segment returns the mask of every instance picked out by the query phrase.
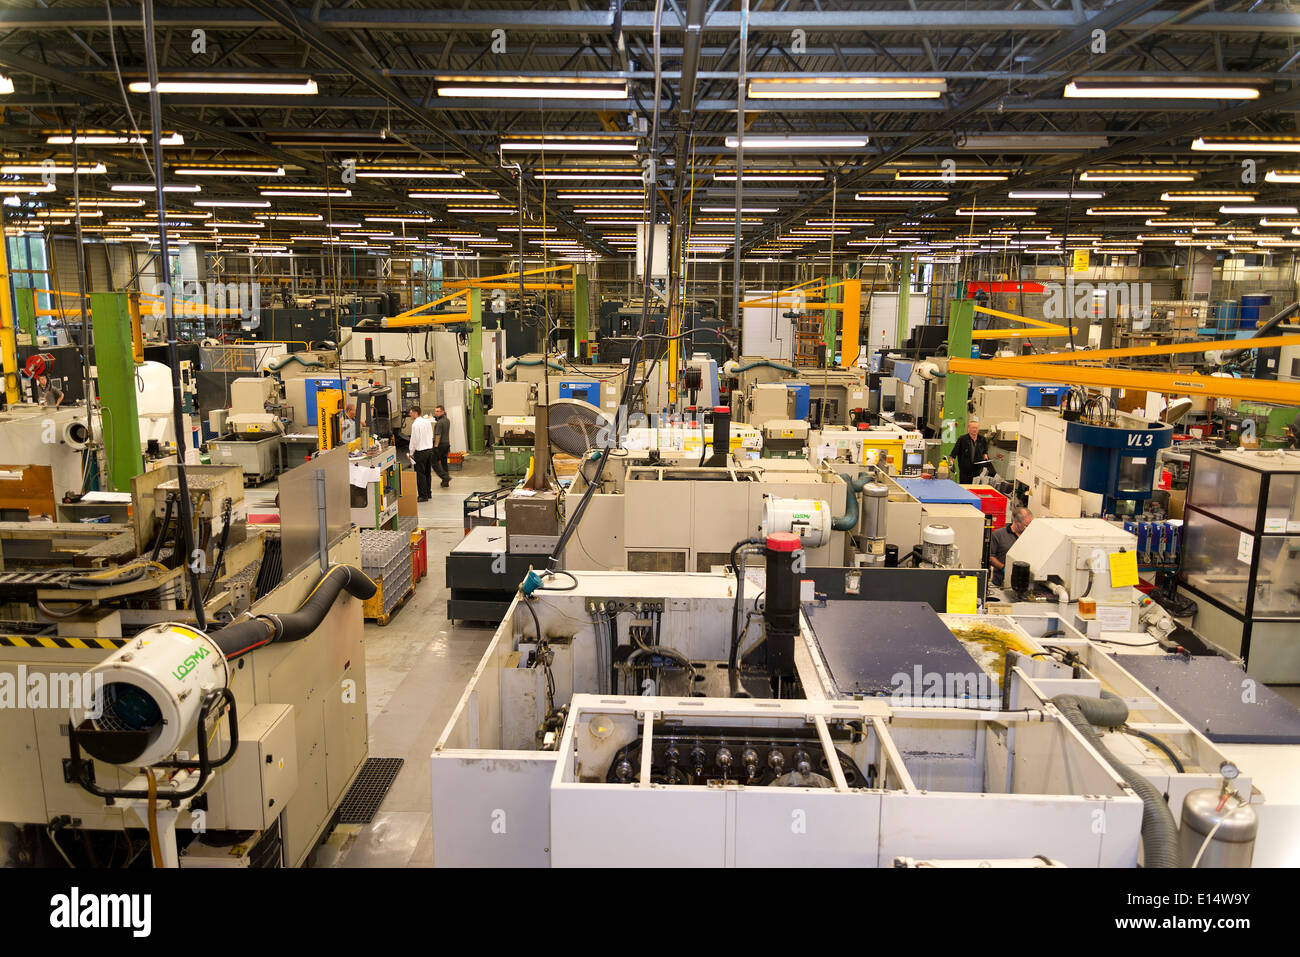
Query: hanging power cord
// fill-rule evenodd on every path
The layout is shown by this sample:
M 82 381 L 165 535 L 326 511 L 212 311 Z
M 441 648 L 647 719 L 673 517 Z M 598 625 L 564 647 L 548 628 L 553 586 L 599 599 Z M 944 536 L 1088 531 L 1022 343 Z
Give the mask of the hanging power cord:
M 659 129 L 659 108 L 662 85 L 661 27 L 663 0 L 656 0 L 654 20 L 655 96 L 649 152 L 647 188 L 650 194 L 649 211 L 644 226 L 648 237 L 652 238 L 657 215 L 658 192 L 655 156 Z M 617 413 L 620 418 L 625 417 L 635 388 L 635 370 L 638 366 L 647 329 L 653 260 L 654 242 L 648 240 L 645 244 L 645 261 L 643 299 L 638 333 L 629 356 L 628 371 Z M 549 566 L 553 571 L 557 568 L 569 541 L 576 531 L 595 492 L 601 485 L 601 480 L 612 449 L 621 447 L 621 436 L 615 433 L 601 452 L 595 475 L 578 502 L 549 558 Z M 625 427 L 625 422 L 616 422 L 616 430 Z

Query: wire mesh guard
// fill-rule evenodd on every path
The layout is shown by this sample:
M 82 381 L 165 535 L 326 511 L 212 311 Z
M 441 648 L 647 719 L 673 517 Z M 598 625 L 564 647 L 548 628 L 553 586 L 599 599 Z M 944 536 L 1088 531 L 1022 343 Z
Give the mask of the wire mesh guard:
M 404 763 L 404 758 L 379 758 L 371 757 L 366 759 L 357 777 L 339 806 L 337 824 L 366 824 L 372 821 Z
M 562 452 L 575 456 L 581 456 L 589 450 L 595 448 L 603 448 L 616 442 L 616 429 L 614 419 L 604 411 L 582 400 L 570 399 L 556 399 L 547 406 L 548 434 L 551 444 Z

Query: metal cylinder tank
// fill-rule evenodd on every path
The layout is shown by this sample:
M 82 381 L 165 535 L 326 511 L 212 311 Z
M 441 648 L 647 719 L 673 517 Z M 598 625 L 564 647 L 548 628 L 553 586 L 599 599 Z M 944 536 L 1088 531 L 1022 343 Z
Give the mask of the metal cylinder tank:
M 884 564 L 887 528 L 888 489 L 885 485 L 873 482 L 864 486 L 861 495 L 861 506 L 862 512 L 859 525 L 859 535 L 866 563 L 875 566 Z
M 1253 807 L 1230 799 L 1221 811 L 1219 806 L 1223 798 L 1220 789 L 1203 788 L 1189 792 L 1184 799 L 1179 832 L 1182 858 L 1187 867 L 1191 867 L 1200 853 L 1198 868 L 1250 868 L 1258 829 L 1258 817 Z M 1209 842 L 1202 851 L 1208 836 Z

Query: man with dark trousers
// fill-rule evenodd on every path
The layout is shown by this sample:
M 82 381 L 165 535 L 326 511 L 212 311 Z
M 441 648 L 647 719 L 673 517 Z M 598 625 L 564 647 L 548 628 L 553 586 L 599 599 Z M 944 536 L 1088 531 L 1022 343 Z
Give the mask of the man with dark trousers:
M 434 456 L 434 427 L 427 417 L 422 416 L 418 406 L 413 406 L 409 409 L 410 425 L 410 437 L 408 447 L 408 454 L 416 473 L 418 496 L 419 503 L 429 501 L 431 496 L 431 478 L 430 471 Z
M 450 422 L 443 407 L 440 405 L 435 408 L 433 428 L 434 433 L 432 467 L 441 480 L 441 488 L 447 488 L 450 484 L 450 477 L 447 465 L 450 448 Z
M 979 473 L 985 469 L 992 470 L 987 442 L 979 433 L 979 419 L 972 415 L 967 421 L 967 432 L 958 439 L 953 448 L 952 454 L 957 464 L 960 484 L 966 485 L 974 483 Z

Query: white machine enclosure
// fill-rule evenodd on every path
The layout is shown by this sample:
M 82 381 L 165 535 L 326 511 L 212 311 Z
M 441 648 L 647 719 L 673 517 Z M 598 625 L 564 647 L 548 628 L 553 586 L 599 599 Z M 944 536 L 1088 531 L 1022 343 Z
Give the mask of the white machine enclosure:
M 1123 551 L 1134 552 L 1137 546 L 1136 536 L 1104 520 L 1085 518 L 1035 518 L 1008 551 L 1006 560 L 1008 567 L 1018 561 L 1026 562 L 1034 581 L 1043 581 L 1052 576 L 1059 577 L 1071 601 L 1086 596 L 1102 602 L 1130 602 L 1132 585 L 1115 587 L 1111 584 L 1110 555 Z
M 724 659 L 735 581 L 723 575 L 583 572 L 574 591 L 540 596 L 533 604 L 553 651 L 554 701 L 571 709 L 557 750 L 538 750 L 536 734 L 547 691 L 541 669 L 526 667 L 532 621 L 518 598 L 494 636 L 431 755 L 432 819 L 435 862 L 442 866 L 540 866 L 593 863 L 742 865 L 816 863 L 890 867 L 897 856 L 923 859 L 1049 856 L 1073 866 L 1132 866 L 1137 860 L 1141 806 L 1085 741 L 1049 707 L 1031 715 L 867 701 L 827 700 L 825 672 L 806 620 L 794 651 L 806 700 L 596 696 L 595 633 L 584 603 L 600 596 L 663 601 L 663 640 L 693 659 Z M 576 738 L 585 712 L 619 716 L 628 728 L 644 728 L 647 714 L 684 721 L 724 719 L 756 727 L 768 722 L 817 726 L 850 714 L 872 726 L 867 743 L 882 786 L 820 788 L 638 786 L 582 780 L 577 757 L 598 762 Z M 806 811 L 810 840 L 788 837 L 795 810 Z M 666 843 L 660 822 L 672 819 L 674 840 Z M 761 592 L 761 584 L 747 582 L 745 601 Z M 1092 825 L 1100 813 L 1108 823 L 1102 835 Z
M 573 699 L 550 789 L 551 866 L 819 866 L 890 867 L 896 858 L 1047 856 L 1075 867 L 1131 866 L 1136 862 L 1142 805 L 1060 716 L 991 716 L 959 709 L 894 709 L 879 701 L 762 701 L 738 699 L 613 698 L 580 694 Z M 650 783 L 648 758 L 634 783 L 606 783 L 603 772 L 619 745 L 695 725 L 732 727 L 760 742 L 775 728 L 812 728 L 829 751 L 831 726 L 858 721 L 866 732 L 853 748 L 860 766 L 876 766 L 876 788 L 848 781 L 838 764 L 830 762 L 831 787 L 747 787 L 739 783 L 666 786 Z

